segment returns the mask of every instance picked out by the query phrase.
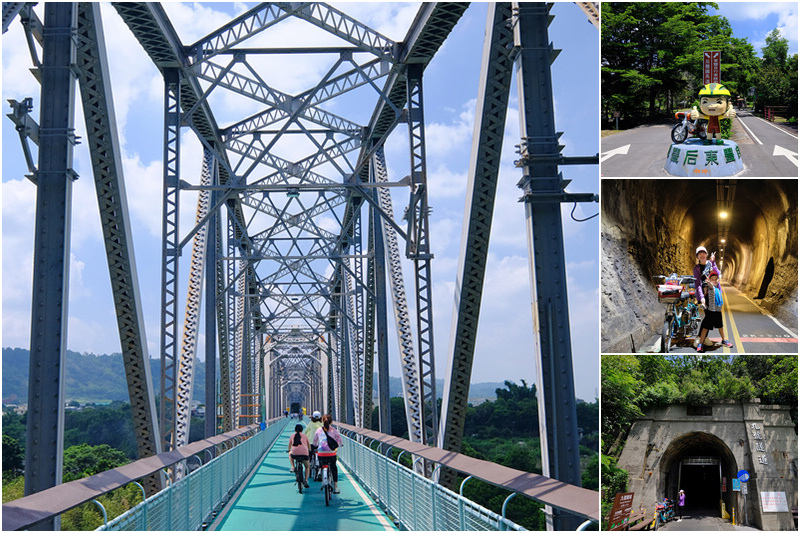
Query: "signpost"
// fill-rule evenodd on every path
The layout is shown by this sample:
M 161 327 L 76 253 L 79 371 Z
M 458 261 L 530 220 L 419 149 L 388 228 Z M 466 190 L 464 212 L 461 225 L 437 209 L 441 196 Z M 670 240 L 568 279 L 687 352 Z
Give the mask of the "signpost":
M 705 85 L 711 83 L 720 83 L 721 73 L 721 51 L 704 51 L 703 56 L 703 84 Z
M 739 492 L 741 489 L 740 483 L 741 484 L 740 480 L 736 478 L 732 479 L 732 490 L 735 492 Z
M 612 510 L 609 516 L 609 520 L 608 524 L 609 530 L 614 530 L 615 528 L 619 528 L 627 523 L 630 517 L 634 493 L 630 492 L 631 493 L 616 493 L 612 509 Z
M 749 473 L 743 469 L 737 472 L 737 477 L 741 484 L 741 492 L 744 497 L 744 511 L 745 520 L 744 524 L 748 526 L 747 511 L 747 497 L 746 499 L 747 491 L 747 484 L 746 484 L 749 479 Z

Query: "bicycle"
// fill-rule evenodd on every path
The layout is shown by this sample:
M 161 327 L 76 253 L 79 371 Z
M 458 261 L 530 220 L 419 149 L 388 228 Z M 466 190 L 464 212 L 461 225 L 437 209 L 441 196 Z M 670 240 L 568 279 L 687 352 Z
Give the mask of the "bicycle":
M 297 459 L 294 459 L 294 471 L 293 469 L 295 475 L 299 493 L 302 494 L 305 482 L 303 465 L 301 460 Z
M 330 473 L 330 467 L 328 464 L 324 464 L 321 466 L 322 478 L 322 484 L 320 490 L 324 491 L 325 500 L 326 506 L 330 506 L 329 505 L 333 492 L 333 484 Z
M 317 456 L 316 452 L 316 448 L 312 444 L 310 451 L 309 467 L 310 473 L 309 478 L 315 481 L 321 481 L 320 470 L 320 465 Z
M 661 353 L 669 353 L 674 339 L 681 338 L 686 339 L 698 336 L 701 320 L 694 290 L 694 276 L 681 276 L 679 285 L 675 285 L 673 290 L 668 292 L 659 290 L 659 301 L 667 305 L 664 322 L 661 334 Z M 653 278 L 655 282 L 666 280 L 665 276 L 657 276 Z M 669 279 L 678 280 L 677 276 L 673 274 Z
M 656 506 L 654 530 L 658 530 L 660 524 L 664 524 L 674 519 L 675 515 L 674 508 L 674 501 L 665 498 L 663 502 L 656 502 Z

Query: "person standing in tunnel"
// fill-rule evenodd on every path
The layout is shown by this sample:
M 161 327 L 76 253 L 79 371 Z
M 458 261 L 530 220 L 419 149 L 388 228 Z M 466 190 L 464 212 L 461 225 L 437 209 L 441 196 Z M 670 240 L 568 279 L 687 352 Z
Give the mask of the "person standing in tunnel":
M 722 310 L 723 302 L 721 288 L 719 282 L 719 272 L 713 261 L 714 254 L 711 259 L 712 269 L 701 277 L 708 281 L 702 285 L 702 293 L 704 293 L 704 303 L 702 304 L 705 310 L 705 315 L 701 327 L 701 332 L 698 340 L 697 353 L 705 353 L 704 342 L 709 331 L 715 328 L 719 329 L 721 337 L 721 344 L 729 348 L 733 346 L 731 342 L 725 339 L 722 315 Z
M 685 493 L 682 489 L 679 491 L 678 504 L 678 521 L 682 521 L 682 512 L 684 507 L 685 501 Z
M 702 289 L 703 285 L 704 277 L 711 268 L 716 268 L 713 257 L 713 255 L 710 263 L 708 260 L 708 254 L 707 249 L 703 246 L 699 246 L 696 250 L 696 257 L 698 261 L 693 270 L 693 274 L 695 281 L 695 293 L 699 305 L 705 309 L 705 297 Z M 703 336 L 703 341 L 698 342 L 698 346 L 705 341 L 705 336 Z M 713 344 L 708 340 L 708 346 Z

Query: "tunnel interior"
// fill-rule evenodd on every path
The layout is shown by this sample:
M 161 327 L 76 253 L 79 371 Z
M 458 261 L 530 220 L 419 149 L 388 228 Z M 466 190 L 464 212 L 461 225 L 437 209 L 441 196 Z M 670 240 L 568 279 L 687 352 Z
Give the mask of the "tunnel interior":
M 715 252 L 723 283 L 732 286 L 760 304 L 779 319 L 796 329 L 797 317 L 797 179 L 777 180 L 698 179 L 694 180 L 663 179 L 645 180 L 603 179 L 601 186 L 601 236 L 602 244 L 601 271 L 603 298 L 602 318 L 603 350 L 610 351 L 604 342 L 626 339 L 639 328 L 657 331 L 665 310 L 658 304 L 652 284 L 652 277 L 672 274 L 691 275 L 696 261 L 695 249 L 703 245 L 709 252 Z
M 661 458 L 661 467 L 659 474 L 658 487 L 660 498 L 667 497 L 677 502 L 679 490 L 683 489 L 686 495 L 684 511 L 688 513 L 719 516 L 719 503 L 722 499 L 729 511 L 733 502 L 731 481 L 738 471 L 736 461 L 729 447 L 720 439 L 712 434 L 704 432 L 691 432 L 673 440 Z

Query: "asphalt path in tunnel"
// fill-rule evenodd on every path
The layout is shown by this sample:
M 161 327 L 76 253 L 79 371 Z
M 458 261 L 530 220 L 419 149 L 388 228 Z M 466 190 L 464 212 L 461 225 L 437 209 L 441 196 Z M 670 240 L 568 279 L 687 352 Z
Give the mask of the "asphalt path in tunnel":
M 669 177 L 664 168 L 671 141 L 670 135 L 673 124 L 652 124 L 640 126 L 601 138 L 600 158 L 601 176 L 605 178 L 614 177 Z M 797 131 L 791 132 L 753 115 L 749 110 L 737 111 L 737 120 L 743 132 L 743 137 L 738 142 L 745 168 L 737 177 L 798 177 L 798 142 Z
M 733 348 L 728 348 L 721 345 L 721 337 L 718 329 L 709 332 L 708 339 L 713 342 L 713 346 L 706 346 L 706 353 L 720 354 L 737 353 L 761 354 L 796 353 L 798 349 L 798 339 L 797 334 L 784 325 L 739 291 L 723 282 L 723 322 L 726 338 L 734 344 Z M 694 338 L 674 340 L 669 353 L 696 353 Z M 656 353 L 660 351 L 661 340 L 659 331 L 644 345 L 646 353 Z
M 268 531 L 396 531 L 394 524 L 358 484 L 342 464 L 338 462 L 340 494 L 334 494 L 328 508 L 325 504 L 324 494 L 320 490 L 320 483 L 309 480 L 310 487 L 299 494 L 294 474 L 291 470 L 287 451 L 289 437 L 294 433 L 295 424 L 290 422 L 273 445 L 264 455 L 247 480 L 214 521 L 209 530 Z

